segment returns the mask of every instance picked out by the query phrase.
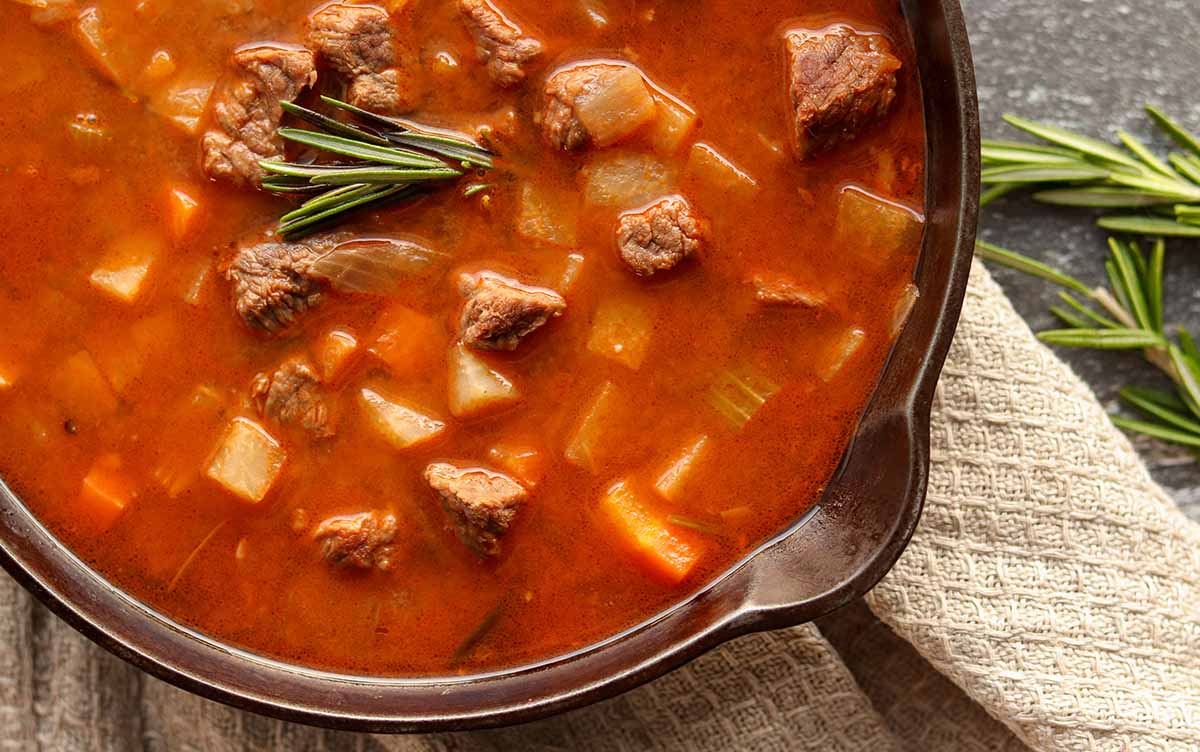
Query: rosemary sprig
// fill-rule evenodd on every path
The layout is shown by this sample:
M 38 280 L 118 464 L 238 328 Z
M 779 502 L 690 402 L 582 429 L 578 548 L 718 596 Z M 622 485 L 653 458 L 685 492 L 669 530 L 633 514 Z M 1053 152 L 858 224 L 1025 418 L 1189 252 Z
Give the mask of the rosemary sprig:
M 1163 313 L 1165 241 L 1160 237 L 1153 241 L 1147 255 L 1137 243 L 1111 237 L 1109 241 L 1110 256 L 1105 264 L 1110 286 L 1090 289 L 1075 277 L 1028 257 L 979 240 L 977 250 L 979 257 L 1046 280 L 1064 289 L 1058 294 L 1067 307 L 1053 306 L 1050 311 L 1065 324 L 1064 328 L 1040 332 L 1037 337 L 1048 344 L 1081 348 L 1141 350 L 1146 360 L 1165 374 L 1174 384 L 1175 393 L 1133 386 L 1120 390 L 1121 402 L 1144 416 L 1142 420 L 1113 415 L 1112 421 L 1122 429 L 1192 448 L 1200 448 L 1200 351 L 1190 333 L 1180 326 L 1172 334 L 1166 330 Z
M 494 155 L 470 140 L 364 110 L 331 97 L 321 97 L 325 104 L 348 115 L 358 122 L 347 122 L 292 103 L 282 103 L 283 110 L 317 130 L 283 127 L 277 133 L 283 139 L 347 161 L 302 163 L 274 161 L 259 162 L 266 174 L 262 182 L 263 189 L 277 194 L 309 196 L 300 206 L 282 215 L 276 233 L 291 240 L 346 219 L 353 211 L 414 198 L 437 184 L 450 182 L 471 172 L 484 172 L 494 167 Z
M 1118 132 L 1119 147 L 1051 125 L 1008 115 L 1003 118 L 1012 126 L 1044 141 L 1047 145 L 985 139 L 982 150 L 984 192 L 980 203 L 984 206 L 1013 191 L 1033 187 L 1035 200 L 1060 206 L 1140 210 L 1145 213 L 1108 215 L 1097 220 L 1100 226 L 1113 232 L 1172 237 L 1200 237 L 1200 138 L 1153 106 L 1145 107 L 1147 113 L 1156 126 L 1175 141 L 1184 150 L 1172 152 L 1164 159 L 1156 155 L 1143 143 L 1125 131 Z

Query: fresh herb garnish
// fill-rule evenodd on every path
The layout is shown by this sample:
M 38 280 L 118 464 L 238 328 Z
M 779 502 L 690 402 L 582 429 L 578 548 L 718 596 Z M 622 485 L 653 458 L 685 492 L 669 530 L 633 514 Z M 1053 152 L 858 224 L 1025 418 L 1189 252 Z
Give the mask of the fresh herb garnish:
M 1058 294 L 1065 305 L 1050 308 L 1066 327 L 1039 333 L 1038 338 L 1049 344 L 1080 348 L 1141 350 L 1146 360 L 1165 374 L 1174 384 L 1175 393 L 1129 385 L 1120 391 L 1121 402 L 1145 416 L 1143 420 L 1111 415 L 1112 422 L 1124 429 L 1188 447 L 1200 448 L 1200 352 L 1191 333 L 1181 326 L 1168 333 L 1163 317 L 1165 244 L 1162 238 L 1155 239 L 1147 255 L 1137 243 L 1114 238 L 1109 240 L 1110 257 L 1106 264 L 1109 287 L 1091 289 L 1075 278 L 1038 261 L 982 241 L 976 245 L 979 257 L 1039 277 L 1065 289 Z
M 1154 123 L 1183 149 L 1161 158 L 1128 132 L 1118 131 L 1119 147 L 1065 129 L 1009 115 L 1003 118 L 1012 126 L 1043 140 L 1048 146 L 1007 141 L 985 140 L 982 147 L 984 193 L 980 201 L 983 206 L 1015 190 L 1034 187 L 1033 199 L 1054 205 L 1111 209 L 1138 209 L 1143 213 L 1107 215 L 1098 220 L 1098 224 L 1109 231 L 1132 234 L 1200 238 L 1200 139 L 1154 106 L 1144 108 Z
M 348 114 L 358 122 L 345 122 L 292 103 L 281 103 L 285 111 L 317 129 L 313 130 L 285 127 L 277 132 L 285 140 L 334 156 L 344 161 L 302 163 L 263 161 L 259 163 L 267 174 L 262 183 L 264 190 L 283 195 L 309 195 L 304 204 L 282 216 L 276 231 L 284 238 L 294 239 L 343 220 L 353 211 L 417 197 L 433 186 L 460 178 L 470 172 L 482 172 L 494 167 L 493 154 L 468 139 L 434 132 L 408 121 L 385 117 L 329 97 L 321 97 L 327 105 Z

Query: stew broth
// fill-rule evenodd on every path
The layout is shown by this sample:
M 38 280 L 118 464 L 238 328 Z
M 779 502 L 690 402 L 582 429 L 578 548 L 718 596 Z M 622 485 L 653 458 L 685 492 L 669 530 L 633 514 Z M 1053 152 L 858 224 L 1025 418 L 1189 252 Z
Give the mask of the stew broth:
M 891 0 L 700 2 L 495 0 L 545 48 L 524 82 L 505 89 L 489 76 L 456 1 L 415 1 L 412 45 L 423 91 L 412 119 L 474 136 L 482 132 L 498 154 L 496 167 L 408 203 L 357 214 L 338 233 L 419 243 L 434 253 L 388 296 L 328 295 L 282 336 L 255 331 L 235 314 L 225 268 L 248 239 L 263 239 L 294 201 L 205 177 L 197 144 L 213 118 L 203 101 L 237 47 L 266 40 L 302 45 L 309 4 L 268 0 L 229 2 L 0 0 L 0 40 L 11 66 L 0 87 L 0 213 L 6 221 L 0 264 L 0 474 L 65 543 L 111 581 L 171 617 L 233 645 L 309 666 L 371 675 L 428 675 L 508 667 L 577 649 L 640 622 L 699 589 L 812 506 L 837 466 L 902 321 L 919 246 L 924 177 L 924 131 L 915 64 L 903 21 Z M 891 110 L 850 139 L 801 162 L 795 154 L 784 33 L 836 24 L 887 37 L 902 65 Z M 673 151 L 654 144 L 658 131 L 643 129 L 608 145 L 561 151 L 548 145 L 541 127 L 545 78 L 562 66 L 583 59 L 633 64 L 655 91 L 693 109 L 698 120 Z M 614 224 L 624 209 L 611 176 L 627 166 L 637 180 L 686 199 L 704 224 L 704 246 L 674 269 L 647 278 L 633 274 L 615 249 Z M 508 352 L 459 349 L 460 274 L 483 271 L 560 293 L 567 308 Z M 505 474 L 528 494 L 492 557 L 466 546 L 424 476 L 429 463 L 443 460 Z M 256 377 L 300 357 L 319 374 L 333 436 L 322 439 L 264 418 L 251 396 Z M 208 472 L 234 424 L 265 432 L 285 460 L 261 501 L 246 501 Z M 395 517 L 387 567 L 338 564 L 316 531 L 324 520 L 374 510 Z M 456 418 L 448 395 L 459 356 L 501 377 L 516 391 L 495 408 Z M 372 423 L 365 390 L 442 422 L 433 440 L 401 449 Z M 772 304 L 770 281 L 807 289 L 809 304 Z M 316 90 L 339 92 L 323 67 Z

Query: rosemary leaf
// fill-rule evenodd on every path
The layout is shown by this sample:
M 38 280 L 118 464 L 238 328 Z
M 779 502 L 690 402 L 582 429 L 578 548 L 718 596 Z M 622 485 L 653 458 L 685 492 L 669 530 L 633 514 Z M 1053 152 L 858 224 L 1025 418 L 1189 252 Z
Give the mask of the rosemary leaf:
M 410 185 L 383 186 L 348 201 L 343 201 L 327 209 L 280 224 L 276 231 L 282 236 L 291 240 L 312 232 L 335 218 L 340 218 L 350 212 L 379 204 L 387 200 L 394 200 L 414 193 L 415 189 Z
M 390 141 L 376 133 L 370 132 L 357 126 L 337 120 L 296 104 L 287 101 L 279 103 L 284 111 L 303 120 L 328 133 L 366 142 L 385 147 L 390 146 Z
M 1179 412 L 1188 410 L 1186 404 L 1175 394 L 1162 390 L 1147 387 L 1127 386 L 1120 391 L 1121 396 L 1132 395 L 1135 399 Z
M 378 186 L 366 185 L 351 185 L 332 190 L 325 188 L 326 192 L 309 200 L 296 209 L 283 215 L 280 219 L 281 224 L 322 211 L 343 202 L 352 200 L 368 193 L 378 190 Z
M 1180 345 L 1180 347 L 1185 356 L 1196 362 L 1200 363 L 1200 349 L 1188 330 L 1183 327 L 1177 327 L 1176 332 Z
M 1044 331 L 1038 334 L 1038 339 L 1046 343 L 1060 346 L 1110 350 L 1139 349 L 1165 346 L 1165 341 L 1161 336 L 1154 333 L 1136 329 L 1123 328 L 1125 329 L 1069 329 Z
M 1090 323 L 1082 317 L 1067 309 L 1057 306 L 1050 306 L 1049 311 L 1068 326 L 1077 329 L 1090 329 Z
M 399 121 L 358 107 L 332 97 L 322 95 L 321 99 L 324 103 L 353 115 L 360 119 L 377 127 L 384 131 L 400 131 L 407 130 L 406 126 Z
M 461 171 L 446 167 L 424 169 L 390 168 L 372 166 L 333 171 L 315 176 L 310 181 L 316 185 L 388 184 L 403 184 L 456 178 L 464 175 Z
M 333 135 L 291 128 L 281 128 L 278 132 L 279 136 L 290 141 L 331 153 L 362 160 L 384 164 L 405 167 L 428 168 L 445 166 L 441 161 L 414 151 L 380 146 Z
M 1029 148 L 1023 144 L 1010 145 L 1010 144 L 1001 145 L 984 141 L 981 150 L 981 157 L 986 164 L 1022 164 L 1067 165 L 1078 164 L 1083 161 L 1080 154 L 1068 152 L 1050 152 L 1040 149 Z
M 981 257 L 1040 278 L 1090 297 L 1091 291 L 1080 281 L 1043 263 L 1017 253 L 999 247 L 985 241 L 977 241 L 976 246 L 977 253 Z
M 1125 165 L 1141 173 L 1144 169 L 1137 160 L 1118 149 L 1104 142 L 1074 133 L 1062 128 L 1029 120 L 1012 115 L 1005 115 L 1004 120 L 1013 126 L 1044 140 L 1079 152 L 1113 164 Z
M 980 197 L 979 205 L 981 209 L 987 206 L 1002 197 L 1022 187 L 1019 183 L 999 183 L 993 185 L 983 192 Z
M 1153 330 L 1162 333 L 1164 326 L 1164 278 L 1165 256 L 1165 240 L 1159 236 L 1154 242 L 1145 276 L 1146 280 L 1146 293 L 1150 306 L 1150 311 Z
M 1079 160 L 1084 157 L 1080 152 L 1051 145 L 995 139 L 985 139 L 981 142 L 983 147 L 998 150 L 1003 150 L 1064 157 Z
M 1059 296 L 1063 301 L 1095 323 L 1103 327 L 1115 329 L 1122 328 L 1122 325 L 1113 320 L 1094 311 L 1077 300 L 1066 291 L 1059 291 Z
M 982 171 L 981 179 L 984 184 L 1015 183 L 1075 182 L 1109 178 L 1111 171 L 1103 167 L 1079 163 L 1063 165 L 1039 165 L 1021 164 L 989 168 Z
M 1159 159 L 1149 150 L 1147 146 L 1131 134 L 1123 130 L 1118 132 L 1118 137 L 1126 148 L 1133 153 L 1151 170 L 1171 180 L 1175 180 L 1179 177 L 1171 168 Z
M 1186 405 L 1177 399 L 1172 400 L 1176 405 L 1169 406 L 1164 403 L 1164 399 L 1172 396 L 1161 392 L 1156 394 L 1149 390 L 1141 389 L 1134 387 L 1126 387 L 1119 392 L 1122 400 L 1141 411 L 1177 428 L 1188 432 L 1200 439 L 1200 424 L 1181 411 L 1187 409 Z
M 1200 436 L 1193 435 L 1165 425 L 1130 419 L 1115 415 L 1110 417 L 1113 423 L 1120 428 L 1185 446 L 1200 447 Z
M 1174 152 L 1169 155 L 1169 160 L 1174 168 L 1182 175 L 1190 180 L 1194 183 L 1200 185 L 1200 158 L 1195 155 Z
M 1140 277 L 1145 274 L 1145 262 L 1141 255 L 1132 244 L 1126 245 L 1116 238 L 1110 238 L 1109 243 L 1116 270 L 1119 277 L 1119 284 L 1124 293 L 1124 297 L 1138 324 L 1145 330 L 1156 331 L 1150 305 L 1142 285 Z
M 1190 151 L 1196 156 L 1200 156 L 1200 138 L 1188 131 L 1156 107 L 1152 105 L 1146 105 L 1145 110 L 1158 127 L 1168 134 L 1179 144 Z
M 1175 381 L 1180 388 L 1180 396 L 1186 403 L 1193 414 L 1200 416 L 1200 374 L 1198 370 L 1196 359 L 1174 344 L 1169 344 L 1167 348 L 1168 356 L 1173 367 Z
M 1157 175 L 1127 175 L 1114 172 L 1110 176 L 1110 180 L 1116 183 L 1130 187 L 1141 189 L 1150 193 L 1166 197 L 1173 197 L 1182 201 L 1195 202 L 1200 201 L 1200 187 L 1194 186 L 1179 179 L 1169 180 Z
M 1033 198 L 1040 202 L 1054 205 L 1099 208 L 1139 208 L 1148 206 L 1174 204 L 1175 198 L 1150 194 L 1131 188 L 1098 186 L 1092 187 L 1085 187 L 1040 191 L 1033 194 Z
M 1097 223 L 1100 227 L 1115 232 L 1139 235 L 1200 238 L 1200 226 L 1192 226 L 1168 218 L 1129 215 L 1128 216 L 1101 217 Z
M 402 134 L 390 136 L 389 141 L 403 145 L 423 149 L 457 161 L 469 166 L 491 169 L 494 165 L 492 156 L 486 151 L 468 143 L 454 138 L 433 134 L 409 132 Z

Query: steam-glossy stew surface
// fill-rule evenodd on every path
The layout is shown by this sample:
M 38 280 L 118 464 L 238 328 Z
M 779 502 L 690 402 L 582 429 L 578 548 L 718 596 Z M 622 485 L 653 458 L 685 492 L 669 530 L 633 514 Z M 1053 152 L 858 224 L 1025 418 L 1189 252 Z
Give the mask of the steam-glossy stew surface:
M 431 186 L 415 200 L 371 207 L 300 238 L 274 237 L 277 219 L 304 200 L 260 190 L 261 175 L 223 172 L 207 140 L 245 137 L 216 110 L 233 102 L 277 110 L 263 84 L 231 57 L 251 44 L 312 46 L 312 4 L 290 0 L 0 0 L 0 45 L 8 65 L 0 83 L 0 436 L 0 474 L 67 546 L 124 589 L 179 621 L 240 647 L 314 667 L 378 675 L 430 675 L 506 667 L 563 654 L 629 627 L 692 594 L 813 505 L 836 467 L 915 293 L 910 283 L 922 233 L 924 134 L 912 49 L 893 0 L 562 0 L 398 0 L 364 8 L 385 22 L 390 58 L 353 67 L 331 50 L 313 50 L 314 83 L 300 74 L 296 102 L 331 115 L 321 92 L 472 138 L 495 153 L 495 166 Z M 249 301 L 238 264 L 281 249 L 304 260 L 282 278 L 305 291 L 281 321 L 272 301 Z M 289 144 L 286 159 L 327 163 L 330 155 Z M 309 127 L 290 115 L 271 125 Z

